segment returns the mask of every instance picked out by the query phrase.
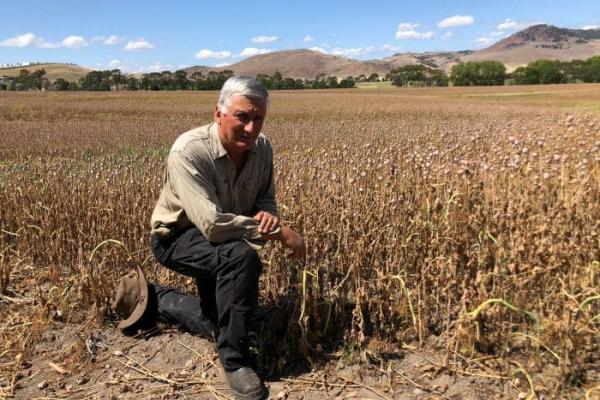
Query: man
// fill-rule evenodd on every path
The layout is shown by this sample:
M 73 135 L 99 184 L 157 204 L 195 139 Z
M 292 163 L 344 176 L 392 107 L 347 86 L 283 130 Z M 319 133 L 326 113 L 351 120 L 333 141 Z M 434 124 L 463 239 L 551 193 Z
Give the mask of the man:
M 292 250 L 294 259 L 304 259 L 306 250 L 304 240 L 300 235 L 282 224 L 277 214 L 273 170 L 272 150 L 268 139 L 260 132 L 268 110 L 268 93 L 259 81 L 245 77 L 233 77 L 224 82 L 215 111 L 213 123 L 183 133 L 174 143 L 168 155 L 166 181 L 152 216 L 152 249 L 158 261 L 170 269 L 196 279 L 201 301 L 192 318 L 183 311 L 186 307 L 177 307 L 178 300 L 189 303 L 189 296 L 156 285 L 159 317 L 181 323 L 194 331 L 208 333 L 216 331 L 218 352 L 231 390 L 237 398 L 262 398 L 265 394 L 264 386 L 250 365 L 244 347 L 251 321 L 258 305 L 258 280 L 263 267 L 256 252 L 266 241 L 276 240 Z

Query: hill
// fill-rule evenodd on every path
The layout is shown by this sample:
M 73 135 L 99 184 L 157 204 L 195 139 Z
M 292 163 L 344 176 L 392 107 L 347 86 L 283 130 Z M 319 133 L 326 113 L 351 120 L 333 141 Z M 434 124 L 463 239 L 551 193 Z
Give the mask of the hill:
M 585 59 L 600 53 L 600 29 L 590 30 L 581 30 L 562 28 L 550 25 L 541 24 L 532 26 L 516 33 L 498 42 L 487 48 L 463 57 L 463 61 L 471 61 L 494 60 L 503 62 L 509 71 L 533 61 L 540 59 L 548 59 L 566 61 L 577 59 Z
M 254 56 L 222 68 L 200 67 L 191 67 L 185 70 L 190 74 L 197 71 L 204 73 L 229 69 L 238 75 L 256 76 L 261 73 L 271 75 L 278 71 L 285 77 L 313 79 L 319 74 L 332 75 L 342 78 L 351 75 L 356 77 L 361 74 L 367 76 L 374 72 L 382 76 L 392 69 L 410 64 L 420 64 L 435 68 L 440 68 L 449 72 L 452 66 L 459 62 L 493 60 L 504 62 L 510 72 L 517 67 L 542 58 L 565 61 L 588 58 L 600 53 L 600 29 L 590 30 L 581 30 L 561 28 L 550 25 L 540 24 L 527 28 L 499 41 L 488 48 L 477 50 L 413 53 L 397 53 L 392 56 L 377 60 L 360 61 L 304 49 L 280 51 Z
M 473 53 L 473 50 L 461 50 L 463 51 L 447 52 L 435 52 L 413 53 L 397 53 L 392 56 L 382 59 L 394 67 L 392 68 L 402 67 L 411 64 L 421 64 L 433 68 L 439 68 L 446 69 L 447 66 L 450 66 L 462 61 L 464 57 Z
M 59 63 L 47 63 L 45 64 L 40 64 L 8 68 L 0 68 L 0 76 L 7 76 L 14 77 L 19 75 L 21 70 L 26 68 L 30 73 L 43 68 L 46 72 L 46 77 L 49 81 L 53 81 L 59 78 L 62 78 L 68 81 L 75 81 L 84 76 L 92 70 L 73 64 Z
M 207 71 L 228 69 L 233 70 L 236 75 L 242 75 L 255 76 L 260 73 L 271 75 L 278 71 L 285 77 L 305 79 L 314 79 L 317 75 L 322 74 L 329 76 L 336 76 L 344 78 L 350 76 L 368 75 L 374 72 L 383 75 L 389 71 L 389 66 L 380 60 L 364 61 L 358 61 L 339 56 L 329 55 L 316 51 L 304 49 L 280 51 L 254 56 L 223 68 L 192 67 L 185 70 L 190 74 L 198 71 L 206 73 Z

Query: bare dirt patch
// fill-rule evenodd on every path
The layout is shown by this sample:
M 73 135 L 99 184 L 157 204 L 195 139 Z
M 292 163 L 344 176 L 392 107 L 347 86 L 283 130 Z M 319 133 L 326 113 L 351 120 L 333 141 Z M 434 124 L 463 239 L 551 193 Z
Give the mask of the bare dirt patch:
M 219 363 L 214 344 L 208 340 L 174 329 L 168 328 L 129 338 L 114 328 L 93 330 L 86 337 L 81 334 L 81 325 L 54 323 L 39 339 L 28 358 L 24 360 L 15 385 L 14 398 L 20 399 L 39 398 L 67 398 L 72 399 L 95 398 L 111 399 L 162 398 L 174 399 L 195 398 L 231 398 Z M 453 371 L 438 367 L 442 361 L 433 351 L 415 351 L 408 347 L 404 349 L 389 349 L 378 353 L 366 350 L 358 360 L 347 358 L 340 354 L 332 354 L 312 366 L 300 360 L 290 363 L 283 374 L 265 377 L 271 398 L 308 399 L 336 398 L 405 399 L 449 398 L 453 399 L 514 398 L 520 392 L 510 381 L 488 378 L 481 374 Z M 85 343 L 89 342 L 86 354 L 78 363 L 67 366 L 70 353 Z

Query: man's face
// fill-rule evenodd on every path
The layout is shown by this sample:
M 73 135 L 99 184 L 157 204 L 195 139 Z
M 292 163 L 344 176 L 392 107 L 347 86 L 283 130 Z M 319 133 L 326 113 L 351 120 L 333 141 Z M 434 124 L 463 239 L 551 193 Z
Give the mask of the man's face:
M 215 121 L 219 127 L 219 133 L 222 144 L 231 156 L 239 156 L 248 150 L 255 142 L 261 130 L 267 111 L 267 106 L 265 101 L 259 99 L 246 97 L 238 95 L 234 95 L 228 98 L 226 110 L 223 110 L 217 105 L 215 113 Z

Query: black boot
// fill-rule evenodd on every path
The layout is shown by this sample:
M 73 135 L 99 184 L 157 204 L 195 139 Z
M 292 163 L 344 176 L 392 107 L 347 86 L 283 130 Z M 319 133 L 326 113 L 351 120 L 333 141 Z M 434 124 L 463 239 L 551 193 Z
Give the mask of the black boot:
M 227 379 L 230 389 L 236 399 L 245 400 L 259 400 L 267 398 L 267 390 L 258 376 L 250 367 L 243 367 L 231 372 L 225 371 L 225 375 Z
M 155 294 L 157 319 L 161 322 L 172 324 L 178 324 L 192 333 L 198 334 L 210 340 L 216 340 L 217 325 L 204 315 L 202 311 L 201 302 L 200 298 L 186 294 L 176 289 L 165 287 L 153 283 L 149 285 L 150 292 Z

